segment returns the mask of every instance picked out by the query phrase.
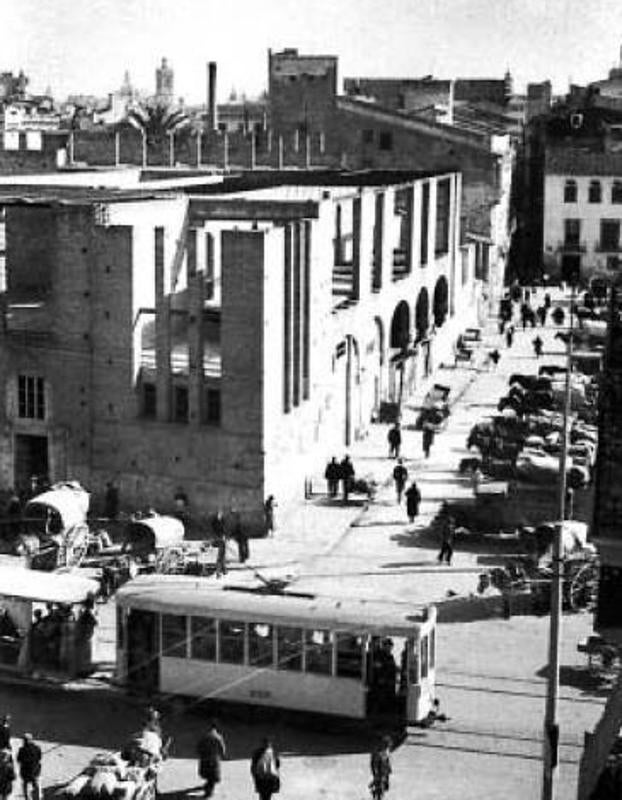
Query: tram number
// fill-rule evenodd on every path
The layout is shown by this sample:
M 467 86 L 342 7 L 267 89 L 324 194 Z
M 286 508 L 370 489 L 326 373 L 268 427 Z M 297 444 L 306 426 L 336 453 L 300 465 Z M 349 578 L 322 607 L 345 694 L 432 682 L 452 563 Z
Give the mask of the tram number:
M 271 692 L 264 690 L 249 690 L 250 697 L 260 699 L 266 699 L 271 697 Z

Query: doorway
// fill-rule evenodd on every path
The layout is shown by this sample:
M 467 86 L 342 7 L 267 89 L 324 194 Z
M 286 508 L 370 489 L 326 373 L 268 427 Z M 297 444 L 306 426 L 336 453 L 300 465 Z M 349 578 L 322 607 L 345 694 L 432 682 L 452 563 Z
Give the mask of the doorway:
M 156 613 L 132 609 L 129 613 L 127 623 L 127 668 L 128 683 L 133 689 L 150 692 L 159 690 L 159 651 L 158 618 Z
M 30 486 L 32 476 L 43 477 L 49 477 L 48 436 L 17 434 L 15 438 L 14 485 L 18 488 Z

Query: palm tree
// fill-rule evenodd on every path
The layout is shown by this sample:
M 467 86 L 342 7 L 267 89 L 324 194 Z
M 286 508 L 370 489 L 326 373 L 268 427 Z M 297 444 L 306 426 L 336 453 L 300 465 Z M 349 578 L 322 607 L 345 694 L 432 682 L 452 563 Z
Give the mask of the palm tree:
M 187 113 L 181 109 L 172 109 L 160 103 L 147 103 L 128 110 L 124 121 L 141 131 L 146 137 L 148 143 L 162 139 L 169 135 L 189 128 L 191 123 Z

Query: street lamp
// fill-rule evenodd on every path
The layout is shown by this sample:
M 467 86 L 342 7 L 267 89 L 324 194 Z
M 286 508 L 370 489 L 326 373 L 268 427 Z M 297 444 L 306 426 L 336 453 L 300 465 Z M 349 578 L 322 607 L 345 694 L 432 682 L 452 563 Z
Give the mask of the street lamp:
M 575 283 L 571 287 L 570 317 L 567 350 L 563 421 L 559 476 L 559 521 L 556 527 L 553 542 L 553 574 L 551 586 L 551 599 L 547 690 L 544 725 L 542 800 L 555 800 L 558 777 L 558 763 L 559 733 L 558 710 L 560 670 L 559 656 L 561 633 L 563 564 L 563 529 L 566 512 L 566 474 L 568 439 L 568 426 L 570 413 L 573 331 L 575 296 Z

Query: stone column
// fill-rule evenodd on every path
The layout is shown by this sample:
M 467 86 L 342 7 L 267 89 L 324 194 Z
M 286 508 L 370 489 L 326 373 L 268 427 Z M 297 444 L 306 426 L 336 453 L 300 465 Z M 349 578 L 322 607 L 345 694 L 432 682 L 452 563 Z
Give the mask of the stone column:
M 171 409 L 171 329 L 170 296 L 166 294 L 165 275 L 164 227 L 156 227 L 154 232 L 155 244 L 155 301 L 156 313 L 155 326 L 157 417 L 159 421 L 170 421 Z
M 205 296 L 205 273 L 200 270 L 188 276 L 188 342 L 189 376 L 188 382 L 189 422 L 192 427 L 200 427 L 203 417 L 204 389 L 204 371 L 203 364 L 204 342 L 203 312 Z

